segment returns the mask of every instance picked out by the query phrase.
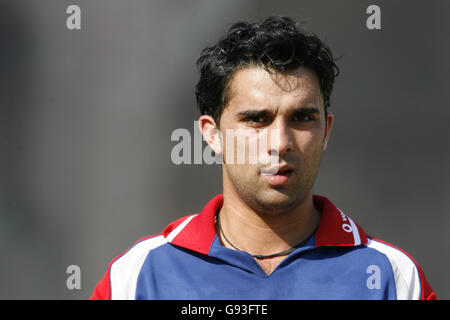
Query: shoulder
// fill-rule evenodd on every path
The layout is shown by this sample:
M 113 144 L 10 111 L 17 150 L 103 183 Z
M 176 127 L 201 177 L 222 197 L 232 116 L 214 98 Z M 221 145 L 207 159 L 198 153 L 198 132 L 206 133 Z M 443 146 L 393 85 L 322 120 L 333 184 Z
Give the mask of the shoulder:
M 137 241 L 121 254 L 111 261 L 105 274 L 101 281 L 97 285 L 90 299 L 94 300 L 99 299 L 105 300 L 124 299 L 134 299 L 134 296 L 138 277 L 142 266 L 147 256 L 151 250 L 159 247 L 167 243 L 167 239 L 163 235 L 159 234 L 157 235 L 153 235 L 142 238 Z
M 167 241 L 163 235 L 156 235 L 143 238 L 134 243 L 134 244 L 123 253 L 112 261 L 110 269 L 110 278 L 112 299 L 117 299 L 130 298 L 134 299 L 134 295 L 137 281 L 141 268 L 146 258 L 150 251 L 159 247 L 167 243 Z M 121 296 L 114 296 L 117 294 Z
M 372 249 L 385 256 L 391 266 L 396 287 L 397 299 L 402 300 L 422 300 L 435 299 L 436 295 L 428 283 L 424 273 L 419 265 L 411 255 L 402 249 L 392 244 L 385 241 L 368 236 L 367 239 L 366 247 Z
M 118 299 L 134 299 L 135 295 L 138 278 L 142 267 L 147 257 L 151 251 L 164 245 L 171 242 L 173 239 L 196 214 L 182 217 L 171 223 L 160 234 L 147 236 L 138 240 L 122 253 L 113 259 L 110 263 L 104 276 L 96 286 L 90 299 L 95 300 L 99 299 L 103 300 Z

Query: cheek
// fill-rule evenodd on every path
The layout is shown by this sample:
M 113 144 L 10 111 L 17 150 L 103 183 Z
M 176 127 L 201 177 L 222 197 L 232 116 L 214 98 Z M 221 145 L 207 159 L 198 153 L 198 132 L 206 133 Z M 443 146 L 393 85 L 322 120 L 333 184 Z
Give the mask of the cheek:
M 223 167 L 225 176 L 224 177 L 224 183 L 231 186 L 236 190 L 242 195 L 247 194 L 251 194 L 255 190 L 257 185 L 259 185 L 259 178 L 258 169 L 254 165 L 242 164 L 224 164 Z
M 310 131 L 306 131 L 296 137 L 297 146 L 301 153 L 305 157 L 314 157 L 321 153 L 323 148 L 324 142 L 323 136 L 317 133 Z
M 252 129 L 227 129 L 223 137 L 222 141 L 223 155 L 226 163 L 231 165 L 235 164 L 244 165 L 248 165 L 259 164 L 261 156 L 265 151 L 264 142 L 266 142 L 265 137 L 261 137 L 257 131 Z

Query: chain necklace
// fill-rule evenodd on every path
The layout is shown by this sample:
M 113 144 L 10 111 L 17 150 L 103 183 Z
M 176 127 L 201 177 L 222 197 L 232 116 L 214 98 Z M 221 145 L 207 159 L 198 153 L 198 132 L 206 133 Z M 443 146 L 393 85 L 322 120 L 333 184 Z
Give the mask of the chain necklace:
M 257 259 L 262 259 L 276 257 L 285 255 L 290 253 L 298 248 L 303 246 L 307 241 L 309 237 L 305 239 L 305 240 L 289 249 L 277 253 L 266 255 L 252 255 L 251 253 L 251 256 Z M 220 222 L 219 214 L 216 214 L 215 219 L 215 224 L 217 224 L 221 233 L 226 241 L 235 249 L 239 251 L 242 251 L 230 242 L 224 233 Z

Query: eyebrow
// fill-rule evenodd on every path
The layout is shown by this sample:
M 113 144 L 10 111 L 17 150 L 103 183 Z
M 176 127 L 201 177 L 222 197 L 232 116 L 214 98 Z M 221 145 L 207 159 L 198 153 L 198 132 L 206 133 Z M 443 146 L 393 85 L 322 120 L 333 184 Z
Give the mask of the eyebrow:
M 265 110 L 248 110 L 242 111 L 237 114 L 238 117 L 242 119 L 244 118 L 258 116 L 266 116 L 271 114 L 271 111 L 267 109 L 263 109 Z
M 242 119 L 247 117 L 262 116 L 266 116 L 271 115 L 272 111 L 268 109 L 265 109 L 261 110 L 248 110 L 242 111 L 237 114 L 238 117 Z M 299 113 L 304 114 L 309 114 L 309 115 L 321 113 L 319 109 L 315 107 L 301 107 L 295 109 L 290 113 L 295 114 Z
M 299 113 L 312 115 L 313 114 L 319 114 L 320 112 L 320 110 L 318 108 L 314 107 L 303 107 L 299 108 L 295 108 L 293 112 L 294 114 Z

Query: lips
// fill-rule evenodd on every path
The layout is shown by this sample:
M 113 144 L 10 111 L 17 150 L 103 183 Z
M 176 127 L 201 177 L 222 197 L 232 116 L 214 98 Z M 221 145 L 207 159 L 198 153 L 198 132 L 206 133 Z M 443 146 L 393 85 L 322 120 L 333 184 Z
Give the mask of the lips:
M 284 165 L 280 166 L 275 166 L 265 169 L 261 169 L 261 173 L 270 185 L 277 186 L 279 186 L 287 183 L 290 179 L 293 173 L 293 169 L 289 166 L 287 165 Z
M 292 167 L 291 167 L 287 165 L 283 165 L 279 166 L 274 166 L 267 168 L 262 168 L 261 170 L 261 174 L 266 175 L 270 175 L 285 174 L 289 173 L 293 171 Z

